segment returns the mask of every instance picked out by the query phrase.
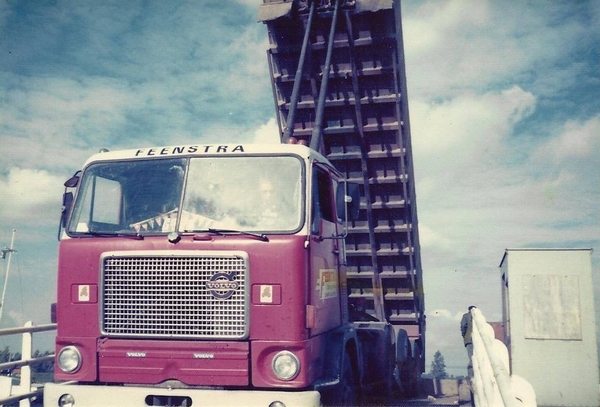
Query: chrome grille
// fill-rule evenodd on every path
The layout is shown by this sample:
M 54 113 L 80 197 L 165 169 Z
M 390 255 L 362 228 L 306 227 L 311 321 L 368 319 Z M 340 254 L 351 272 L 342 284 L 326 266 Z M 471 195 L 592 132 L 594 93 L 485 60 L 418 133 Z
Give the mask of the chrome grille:
M 163 337 L 240 339 L 247 336 L 248 317 L 247 290 L 248 261 L 244 252 L 210 254 L 194 252 L 188 255 L 166 253 L 160 256 L 154 252 L 150 255 L 134 255 L 130 253 L 108 254 L 102 258 L 102 303 L 103 307 L 102 320 L 103 333 L 110 336 L 137 337 Z

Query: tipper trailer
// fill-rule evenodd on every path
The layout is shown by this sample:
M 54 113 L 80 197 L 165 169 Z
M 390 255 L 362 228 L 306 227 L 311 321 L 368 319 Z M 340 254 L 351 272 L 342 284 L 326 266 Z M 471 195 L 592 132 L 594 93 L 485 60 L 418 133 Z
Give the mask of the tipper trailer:
M 418 228 L 401 20 L 400 0 L 304 1 L 285 2 L 264 0 L 258 17 L 267 25 L 270 45 L 267 52 L 279 127 L 283 143 L 291 137 L 324 154 L 349 181 L 360 184 L 362 203 L 360 217 L 352 222 L 346 244 L 350 307 L 366 310 L 375 319 L 388 322 L 408 333 L 414 347 L 413 351 L 420 373 L 424 369 L 425 312 Z
M 55 379 L 67 383 L 46 385 L 44 399 L 45 406 L 286 406 L 355 405 L 363 400 L 412 394 L 424 365 L 424 317 L 422 285 L 398 2 L 295 2 L 262 4 L 259 18 L 267 23 L 271 43 L 268 54 L 282 143 L 273 145 L 229 144 L 193 144 L 98 153 L 87 160 L 82 169 L 66 182 L 59 248 L 57 303 L 52 307 L 57 329 Z

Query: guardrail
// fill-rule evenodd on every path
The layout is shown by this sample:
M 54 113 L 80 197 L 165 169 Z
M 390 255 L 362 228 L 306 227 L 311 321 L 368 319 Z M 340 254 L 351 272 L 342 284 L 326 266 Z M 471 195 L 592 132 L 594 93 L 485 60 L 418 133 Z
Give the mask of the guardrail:
M 479 309 L 474 308 L 470 311 L 472 319 L 473 362 L 473 375 L 471 384 L 476 407 L 537 407 L 535 393 L 532 387 L 526 380 L 519 376 L 510 374 L 509 357 L 508 350 L 503 342 L 495 338 L 494 331 L 491 325 L 487 323 L 485 318 Z
M 0 383 L 0 406 L 8 405 L 19 402 L 20 407 L 29 407 L 31 398 L 36 397 L 40 397 L 43 393 L 43 386 L 32 388 L 32 378 L 30 366 L 42 363 L 54 359 L 54 354 L 35 358 L 32 357 L 32 334 L 38 332 L 50 331 L 56 329 L 56 324 L 52 324 L 33 326 L 32 322 L 28 321 L 23 327 L 13 328 L 9 328 L 0 330 L 0 336 L 4 336 L 20 334 L 23 335 L 22 342 L 21 359 L 17 361 L 13 361 L 4 363 L 0 363 L 0 370 L 11 369 L 21 367 L 20 381 L 18 385 L 12 386 L 12 377 L 9 377 L 8 385 Z

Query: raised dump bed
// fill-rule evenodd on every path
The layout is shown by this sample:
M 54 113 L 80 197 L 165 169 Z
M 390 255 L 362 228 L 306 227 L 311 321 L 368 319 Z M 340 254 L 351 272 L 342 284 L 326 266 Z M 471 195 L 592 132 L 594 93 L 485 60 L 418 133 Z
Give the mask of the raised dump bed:
M 328 157 L 349 180 L 360 184 L 362 203 L 359 219 L 353 222 L 346 241 L 349 299 L 350 307 L 367 313 L 365 319 L 387 320 L 396 327 L 407 330 L 423 372 L 425 322 L 423 289 L 406 84 L 400 9 L 400 1 L 341 1 L 338 5 L 333 1 L 310 2 L 306 1 L 279 2 L 264 0 L 259 17 L 268 27 L 269 42 L 268 57 L 278 122 L 283 143 L 290 137 L 308 144 Z M 322 99 L 322 112 L 318 107 Z

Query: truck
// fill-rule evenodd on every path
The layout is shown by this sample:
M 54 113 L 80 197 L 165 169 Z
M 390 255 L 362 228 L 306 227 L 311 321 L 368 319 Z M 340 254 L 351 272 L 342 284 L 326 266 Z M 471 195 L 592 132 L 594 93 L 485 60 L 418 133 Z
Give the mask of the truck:
M 59 232 L 57 302 L 52 305 L 52 320 L 57 323 L 55 381 L 44 388 L 44 406 L 265 406 L 276 407 L 345 405 L 414 395 L 424 364 L 425 325 L 424 302 L 401 29 L 400 4 L 398 0 L 314 1 L 265 1 L 259 8 L 259 18 L 267 27 L 269 46 L 267 54 L 281 143 L 268 145 L 235 143 L 209 144 L 197 143 L 100 152 L 90 157 L 66 183 Z

